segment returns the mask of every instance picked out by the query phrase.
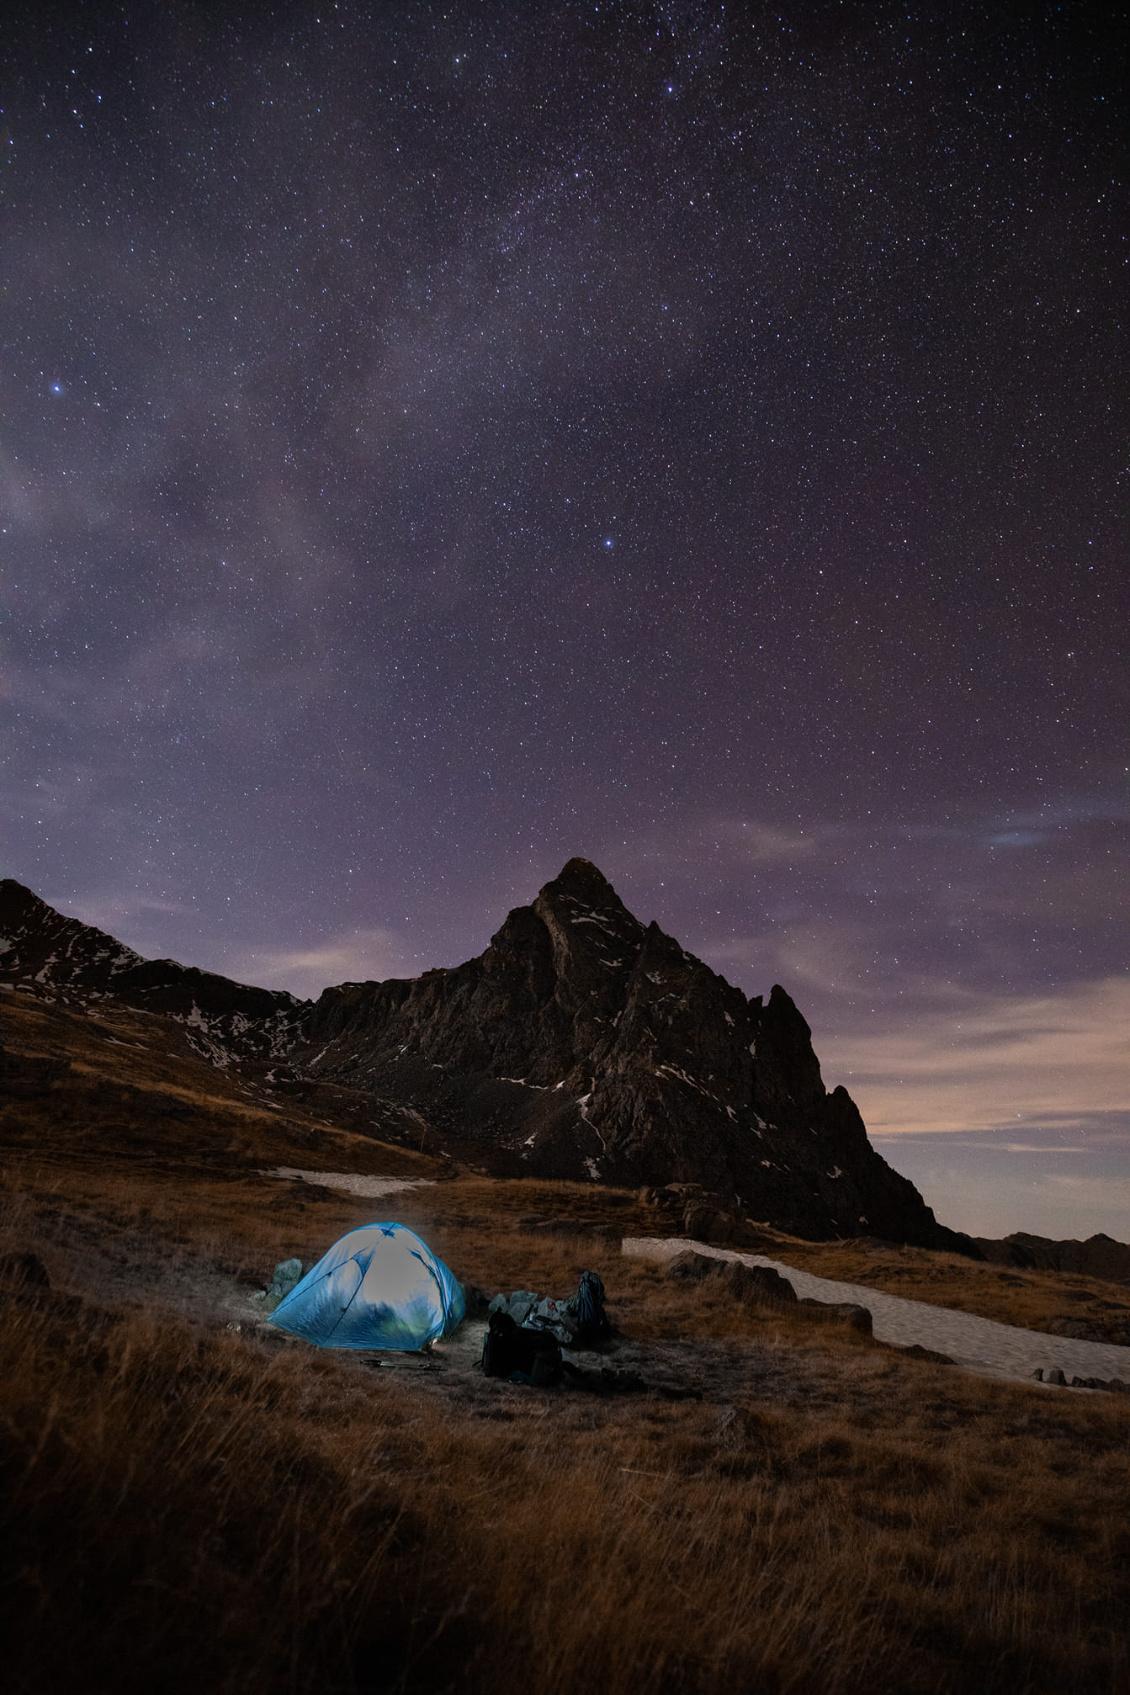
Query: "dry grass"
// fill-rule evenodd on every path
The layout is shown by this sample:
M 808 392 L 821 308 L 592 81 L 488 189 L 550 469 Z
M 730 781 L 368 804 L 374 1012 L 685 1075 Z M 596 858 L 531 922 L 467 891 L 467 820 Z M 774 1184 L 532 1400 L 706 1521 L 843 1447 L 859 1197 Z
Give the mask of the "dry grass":
M 787 1315 L 728 1312 L 710 1288 L 677 1289 L 651 1264 L 597 1257 L 634 1360 L 701 1389 L 701 1402 L 532 1392 L 462 1372 L 443 1353 L 374 1372 L 364 1357 L 319 1353 L 281 1337 L 196 1321 L 151 1299 L 95 1303 L 92 1274 L 19 1201 L 9 1206 L 5 1240 L 22 1239 L 51 1260 L 56 1287 L 39 1307 L 16 1299 L 0 1315 L 0 1449 L 14 1532 L 2 1601 L 15 1644 L 8 1686 L 21 1695 L 59 1690 L 362 1691 L 531 1690 L 844 1692 L 1121 1691 L 1126 1682 L 1127 1407 L 1115 1398 L 1048 1396 L 901 1360 L 853 1335 L 821 1335 Z M 467 1224 L 437 1227 L 458 1269 L 493 1283 L 561 1287 L 578 1261 L 568 1246 Z M 204 1286 L 219 1274 L 206 1236 L 182 1251 Z M 135 1289 L 145 1287 L 145 1229 L 133 1236 Z M 245 1218 L 245 1255 L 265 1225 L 254 1211 Z
M 296 1156 L 290 1137 L 318 1127 L 309 1116 L 270 1114 L 231 1080 L 212 1081 L 191 1057 L 125 1054 L 114 1071 L 88 1022 L 74 1037 L 75 1072 L 45 1101 L 16 1101 L 8 1110 L 0 1248 L 32 1249 L 48 1265 L 53 1289 L 39 1301 L 0 1297 L 0 1467 L 8 1532 L 0 1589 L 12 1695 L 154 1691 L 255 1695 L 481 1692 L 755 1695 L 1124 1695 L 1130 1671 L 1127 1644 L 1130 1405 L 1120 1399 L 990 1383 L 911 1359 L 789 1312 L 738 1310 L 717 1283 L 685 1288 L 595 1236 L 539 1234 L 534 1217 L 614 1222 L 632 1235 L 663 1228 L 636 1196 L 466 1176 L 378 1203 L 257 1176 L 255 1163 L 329 1166 L 325 1147 Z M 702 1399 L 534 1391 L 481 1378 L 458 1345 L 386 1360 L 318 1352 L 254 1322 L 251 1294 L 281 1257 L 313 1258 L 345 1230 L 382 1212 L 418 1226 L 464 1280 L 564 1293 L 585 1264 L 602 1272 L 623 1337 L 611 1361 Z M 331 1127 L 331 1146 L 353 1170 L 442 1170 Z M 186 1117 L 156 1116 L 128 1090 L 185 1093 Z M 62 1017 L 33 1009 L 25 1021 L 58 1040 Z M 103 1111 L 102 1086 L 127 1090 Z
M 301 1167 L 429 1176 L 444 1175 L 444 1162 L 382 1140 L 369 1098 L 335 1087 L 311 1089 L 307 1100 L 275 1095 L 260 1079 L 207 1066 L 190 1047 L 180 1026 L 160 1016 L 102 1003 L 85 1013 L 13 991 L 0 996 L 5 1048 L 17 1061 L 25 1057 L 70 1062 L 65 1074 L 27 1093 L 16 1084 L 4 1100 L 4 1144 L 12 1156 L 60 1154 L 68 1165 L 87 1157 L 96 1168 L 106 1144 L 151 1170 L 221 1169 L 226 1173 L 272 1161 Z

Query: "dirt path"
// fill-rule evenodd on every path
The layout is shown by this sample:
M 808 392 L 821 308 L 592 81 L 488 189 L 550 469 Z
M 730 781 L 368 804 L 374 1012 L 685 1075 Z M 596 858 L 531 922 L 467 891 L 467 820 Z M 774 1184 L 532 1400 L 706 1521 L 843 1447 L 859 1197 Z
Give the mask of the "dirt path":
M 663 1261 L 688 1250 L 721 1259 L 736 1260 L 752 1266 L 771 1267 L 789 1280 L 799 1297 L 809 1297 L 824 1302 L 849 1302 L 867 1307 L 872 1314 L 874 1333 L 878 1339 L 900 1346 L 918 1344 L 949 1355 L 957 1363 L 981 1375 L 1031 1382 L 1035 1368 L 1060 1368 L 1070 1382 L 1072 1376 L 1130 1380 L 1130 1347 L 1085 1341 L 1014 1327 L 952 1309 L 898 1297 L 864 1286 L 821 1278 L 763 1256 L 717 1247 L 684 1238 L 624 1238 L 622 1252 Z

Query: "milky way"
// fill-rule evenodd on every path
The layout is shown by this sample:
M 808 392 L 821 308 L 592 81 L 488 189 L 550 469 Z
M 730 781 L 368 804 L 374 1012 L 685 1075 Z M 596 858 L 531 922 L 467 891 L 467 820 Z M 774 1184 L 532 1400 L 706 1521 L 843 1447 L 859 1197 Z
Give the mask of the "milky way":
M 1130 1074 L 1125 935 L 1127 788 L 1125 479 L 1125 38 L 1086 6 L 1010 19 L 1000 8 L 453 3 L 449 5 L 15 8 L 6 16 L 3 430 L 6 872 L 140 949 L 308 994 L 347 977 L 406 975 L 480 951 L 505 914 L 578 852 L 596 860 L 627 901 L 752 994 L 782 980 L 811 1020 L 827 1078 L 853 1089 L 883 1150 L 958 1227 L 1130 1234 Z

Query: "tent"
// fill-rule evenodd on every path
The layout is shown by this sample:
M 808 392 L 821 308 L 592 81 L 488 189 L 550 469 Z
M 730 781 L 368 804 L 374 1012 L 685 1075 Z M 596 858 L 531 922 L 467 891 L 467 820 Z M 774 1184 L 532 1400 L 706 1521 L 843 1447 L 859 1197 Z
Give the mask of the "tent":
M 464 1292 L 450 1271 L 414 1232 L 397 1222 L 367 1224 L 346 1234 L 308 1271 L 272 1312 L 270 1322 L 319 1346 L 414 1351 L 455 1328 L 465 1315 Z

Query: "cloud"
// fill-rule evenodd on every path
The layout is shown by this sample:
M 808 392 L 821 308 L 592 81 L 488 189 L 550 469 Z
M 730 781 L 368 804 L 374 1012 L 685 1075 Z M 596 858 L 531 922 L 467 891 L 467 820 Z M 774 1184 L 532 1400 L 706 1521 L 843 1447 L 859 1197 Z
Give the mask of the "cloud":
M 121 932 L 141 924 L 151 915 L 186 915 L 194 910 L 189 904 L 150 896 L 118 895 L 73 898 L 55 895 L 49 891 L 42 898 L 57 910 L 73 915 L 82 922 L 119 937 Z
M 753 819 L 719 819 L 706 828 L 733 863 L 756 867 L 775 865 L 791 865 L 816 857 L 820 844 L 818 835 Z
M 1081 1145 L 1046 1146 L 1040 1143 L 1026 1142 L 1009 1142 L 1005 1143 L 981 1142 L 972 1143 L 964 1142 L 964 1147 L 990 1148 L 1010 1154 L 1026 1154 L 1035 1153 L 1055 1156 L 1062 1155 L 1079 1155 L 1091 1151 Z
M 848 922 L 818 918 L 802 924 L 782 923 L 778 928 L 755 934 L 739 936 L 709 946 L 708 963 L 724 971 L 727 966 L 748 971 L 756 970 L 768 988 L 771 981 L 780 981 L 795 992 L 814 990 L 827 993 L 868 984 L 874 962 L 874 940 L 859 926 Z
M 325 987 L 352 981 L 380 981 L 405 972 L 405 955 L 400 939 L 393 930 L 379 927 L 358 930 L 311 948 L 280 949 L 268 947 L 246 949 L 228 958 L 223 970 L 240 981 L 275 989 L 285 989 L 303 998 L 316 998 Z
M 823 839 L 819 830 L 807 831 L 753 817 L 736 817 L 714 814 L 701 818 L 686 820 L 670 827 L 633 835 L 630 843 L 609 843 L 605 859 L 614 868 L 622 861 L 625 866 L 657 868 L 673 877 L 690 871 L 699 876 L 706 865 L 714 877 L 737 869 L 789 867 L 816 857 Z
M 1130 1024 L 1130 980 L 1107 977 L 1036 995 L 959 991 L 951 984 L 941 985 L 938 1005 L 914 1008 L 913 1021 L 893 1028 L 888 1013 L 881 1028 L 869 1030 L 856 1020 L 819 1043 L 825 1078 L 845 1084 L 856 1098 L 871 1130 L 886 1135 L 927 1131 L 982 1131 L 1011 1126 L 1022 1139 L 1029 1126 L 1049 1123 L 1085 1136 L 1096 1115 L 1130 1113 L 1130 1069 L 1127 1065 L 1125 1033 Z
M 975 1235 L 999 1238 L 1019 1230 L 1056 1239 L 1083 1238 L 1101 1232 L 1124 1242 L 1130 1234 L 1130 1175 L 1027 1172 L 1019 1161 L 1013 1171 L 988 1170 L 976 1162 L 914 1159 L 885 1145 L 883 1155 L 916 1184 L 943 1224 Z

